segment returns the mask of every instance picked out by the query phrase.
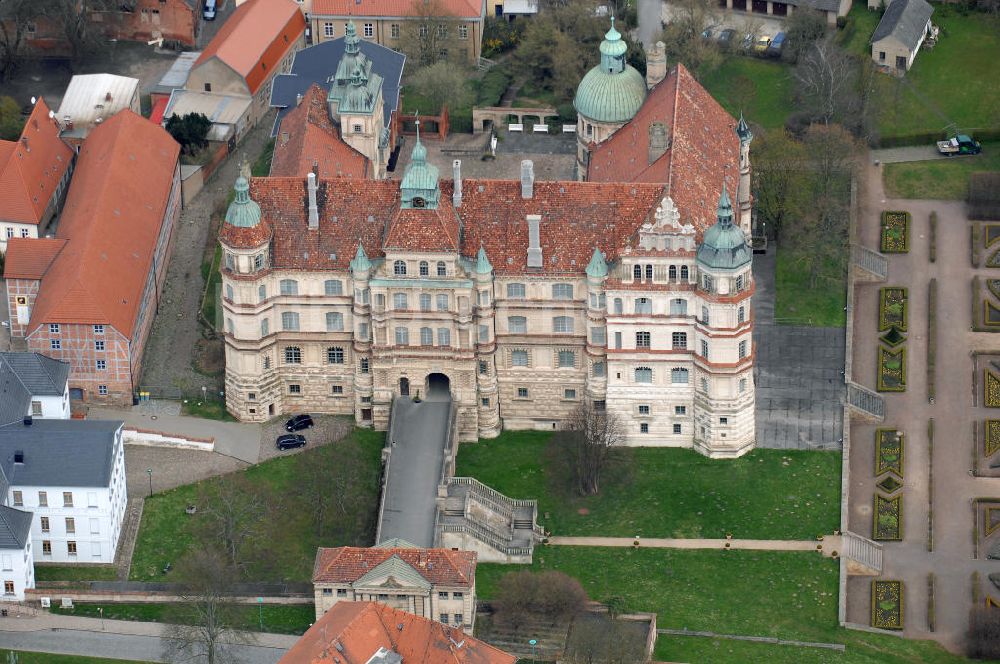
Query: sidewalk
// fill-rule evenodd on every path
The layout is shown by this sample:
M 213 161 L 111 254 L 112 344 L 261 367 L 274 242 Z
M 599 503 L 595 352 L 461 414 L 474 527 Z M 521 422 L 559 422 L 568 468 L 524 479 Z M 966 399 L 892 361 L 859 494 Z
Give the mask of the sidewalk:
M 821 551 L 825 557 L 840 550 L 841 536 L 828 536 L 822 541 L 731 539 L 712 539 L 640 538 L 602 537 L 550 537 L 547 542 L 551 545 L 583 546 L 632 547 L 635 541 L 639 541 L 641 548 L 706 549 L 719 549 L 728 548 L 734 550 L 801 551 Z

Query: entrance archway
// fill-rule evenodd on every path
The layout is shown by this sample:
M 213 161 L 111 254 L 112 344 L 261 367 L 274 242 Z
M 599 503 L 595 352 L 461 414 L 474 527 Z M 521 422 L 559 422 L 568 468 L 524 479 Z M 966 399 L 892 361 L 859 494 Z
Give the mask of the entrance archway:
M 429 399 L 450 398 L 450 380 L 447 375 L 440 373 L 432 373 L 427 376 L 426 392 Z
M 399 379 L 399 391 L 401 396 L 409 396 L 410 390 L 410 384 L 408 378 L 403 377 Z

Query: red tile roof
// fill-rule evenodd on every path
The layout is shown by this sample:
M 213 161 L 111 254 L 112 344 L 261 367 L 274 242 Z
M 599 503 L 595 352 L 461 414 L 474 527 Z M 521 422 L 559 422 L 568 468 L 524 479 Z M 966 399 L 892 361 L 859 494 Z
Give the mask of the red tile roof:
M 319 186 L 320 229 L 308 232 L 305 178 L 254 178 L 251 182 L 250 196 L 261 205 L 263 221 L 274 229 L 273 256 L 276 268 L 314 270 L 346 270 L 360 242 L 371 259 L 384 256 L 385 247 L 419 250 L 445 250 L 452 238 L 460 238 L 460 255 L 474 257 L 482 243 L 497 274 L 527 273 L 526 259 L 528 243 L 527 214 L 540 214 L 540 239 L 544 273 L 582 274 L 596 246 L 606 253 L 610 262 L 621 256 L 642 224 L 651 218 L 664 194 L 664 185 L 644 183 L 535 182 L 533 198 L 522 200 L 520 181 L 464 179 L 463 200 L 459 209 L 451 208 L 452 181 L 441 181 L 441 203 L 438 211 L 399 210 L 399 182 L 350 179 L 321 180 Z M 260 229 L 225 229 L 236 241 L 243 234 L 260 234 Z M 432 214 L 440 227 L 419 228 L 423 219 Z M 714 200 L 703 212 L 710 217 L 715 208 Z M 462 233 L 456 236 L 460 220 Z M 456 211 L 458 220 L 449 221 Z
M 398 653 L 404 664 L 514 664 L 517 658 L 492 646 L 438 622 L 372 602 L 354 602 L 340 601 L 326 612 L 278 662 L 282 664 L 343 664 L 369 661 L 381 648 Z
M 123 110 L 93 130 L 84 142 L 58 228 L 57 238 L 68 241 L 43 277 L 31 318 L 30 329 L 52 322 L 61 323 L 108 324 L 127 336 L 132 335 L 178 163 L 179 146 L 165 130 L 129 110 Z
M 49 118 L 50 109 L 43 100 L 39 99 L 25 125 L 18 142 L 0 141 L 0 221 L 39 225 L 52 196 L 71 163 L 74 151 L 59 138 L 60 130 L 55 121 Z
M 275 145 L 270 174 L 274 176 L 304 177 L 317 165 L 319 178 L 349 177 L 364 178 L 369 176 L 369 163 L 366 157 L 344 141 L 330 118 L 326 100 L 326 92 L 314 83 L 305 93 L 300 104 L 286 115 L 282 121 Z
M 312 16 L 398 17 L 411 16 L 421 16 L 420 0 L 313 0 Z M 485 4 L 482 0 L 438 0 L 437 4 L 443 14 L 463 18 L 478 18 L 484 16 Z
M 473 552 L 445 549 L 340 547 L 336 548 L 319 548 L 314 565 L 312 583 L 353 583 L 389 558 L 397 556 L 411 567 L 431 584 L 439 585 L 471 587 L 474 582 L 477 554 Z
M 245 79 L 252 95 L 256 93 L 263 82 L 277 67 L 285 53 L 304 34 L 305 20 L 296 3 L 291 0 L 248 0 L 237 8 L 202 52 L 194 66 L 198 66 L 216 56 Z
M 7 249 L 3 273 L 5 278 L 33 279 L 38 280 L 42 278 L 67 241 L 59 238 L 12 238 L 7 241 Z
M 591 154 L 587 177 L 592 182 L 654 182 L 666 184 L 669 193 L 680 211 L 683 223 L 693 223 L 700 233 L 715 222 L 715 209 L 725 177 L 733 189 L 739 177 L 739 140 L 735 132 L 736 122 L 694 78 L 683 64 L 678 64 L 650 93 L 637 115 L 608 139 L 594 148 Z M 650 165 L 648 158 L 649 127 L 654 121 L 666 125 L 670 148 Z

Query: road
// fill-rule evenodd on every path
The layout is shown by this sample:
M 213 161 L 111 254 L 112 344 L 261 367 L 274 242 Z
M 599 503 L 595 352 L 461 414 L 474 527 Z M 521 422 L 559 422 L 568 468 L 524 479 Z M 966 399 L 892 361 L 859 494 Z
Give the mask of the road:
M 20 632 L 0 631 L 0 648 L 61 654 L 147 661 L 152 662 L 170 662 L 164 655 L 164 646 L 167 640 L 159 637 L 94 632 L 75 630 L 55 629 L 42 631 Z M 285 652 L 283 648 L 241 645 L 234 646 L 232 651 L 238 661 L 244 664 L 275 664 Z

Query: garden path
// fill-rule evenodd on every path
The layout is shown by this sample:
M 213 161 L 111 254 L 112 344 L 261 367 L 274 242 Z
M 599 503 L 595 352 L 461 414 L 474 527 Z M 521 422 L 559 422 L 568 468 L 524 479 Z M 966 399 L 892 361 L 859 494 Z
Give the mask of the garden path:
M 970 267 L 969 229 L 962 202 L 885 199 L 879 167 L 869 165 L 856 240 L 869 247 L 878 248 L 881 210 L 905 210 L 912 214 L 909 254 L 888 254 L 889 278 L 885 284 L 857 282 L 854 299 L 853 380 L 871 389 L 876 388 L 879 286 L 908 287 L 908 315 L 906 392 L 884 394 L 886 419 L 879 425 L 852 418 L 850 425 L 851 454 L 848 485 L 848 518 L 843 527 L 867 537 L 872 536 L 874 483 L 873 470 L 875 428 L 895 427 L 904 432 L 902 541 L 883 542 L 884 568 L 880 578 L 904 581 L 904 636 L 935 639 L 952 650 L 962 649 L 969 611 L 972 606 L 970 574 L 1000 571 L 1000 562 L 973 559 L 973 514 L 969 500 L 978 496 L 1000 496 L 1000 479 L 972 477 L 972 420 L 986 418 L 985 409 L 972 407 L 973 348 L 1000 348 L 1000 338 L 970 331 L 970 279 L 975 273 L 984 278 L 989 270 Z M 927 376 L 928 283 L 933 276 L 938 280 L 935 404 L 928 401 Z M 847 586 L 847 621 L 867 626 L 870 622 L 870 577 L 851 576 Z M 929 212 L 938 212 L 936 263 L 929 262 Z M 928 420 L 934 418 L 933 505 L 929 505 L 930 462 Z M 930 630 L 928 619 L 928 575 L 935 574 L 934 606 L 935 632 Z M 933 541 L 929 537 L 929 512 L 933 518 Z
M 548 543 L 552 545 L 587 546 L 632 547 L 637 540 L 642 548 L 707 549 L 722 549 L 727 548 L 735 550 L 802 551 L 819 551 L 828 556 L 840 548 L 840 536 L 826 536 L 823 541 L 807 540 L 708 539 L 702 538 L 653 538 L 589 537 L 561 537 L 555 536 L 548 539 Z

